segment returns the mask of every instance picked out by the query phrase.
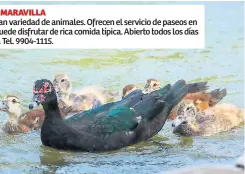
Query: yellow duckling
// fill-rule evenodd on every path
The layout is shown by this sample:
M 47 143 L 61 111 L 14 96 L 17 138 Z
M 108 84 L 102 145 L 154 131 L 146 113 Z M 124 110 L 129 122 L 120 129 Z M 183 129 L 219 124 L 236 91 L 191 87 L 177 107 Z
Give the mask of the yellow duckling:
M 79 112 L 77 109 L 79 108 L 83 108 L 81 111 L 84 109 L 87 110 L 96 107 L 101 104 L 105 104 L 112 100 L 112 99 L 118 95 L 118 94 L 111 93 L 105 90 L 104 88 L 95 86 L 89 86 L 77 91 L 72 91 L 72 83 L 70 79 L 67 74 L 63 73 L 57 73 L 54 78 L 53 83 L 54 86 L 56 91 L 59 104 L 59 106 L 66 114 L 72 113 L 76 111 Z M 74 103 L 75 102 L 76 106 L 73 107 Z M 74 100 L 76 97 L 77 101 L 76 102 Z M 82 102 L 81 99 L 85 99 Z M 77 105 L 81 103 L 81 106 Z
M 218 104 L 205 110 L 198 111 L 198 110 L 192 100 L 187 100 L 189 101 L 182 102 L 178 105 L 177 112 L 177 117 L 172 125 L 174 128 L 173 133 L 178 134 L 184 136 L 210 136 L 220 132 L 227 131 L 231 129 L 240 125 L 244 120 L 244 110 L 231 104 Z

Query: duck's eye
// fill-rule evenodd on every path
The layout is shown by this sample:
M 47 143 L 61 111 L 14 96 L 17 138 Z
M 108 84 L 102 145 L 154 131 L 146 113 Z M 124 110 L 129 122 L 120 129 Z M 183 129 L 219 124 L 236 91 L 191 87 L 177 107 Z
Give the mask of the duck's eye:
M 192 107 L 187 107 L 186 109 L 188 112 L 191 108 Z
M 61 82 L 64 82 L 65 80 L 66 79 L 62 79 Z
M 16 103 L 16 99 L 13 99 L 12 102 L 15 103 Z
M 47 86 L 45 92 L 51 92 L 51 87 L 49 86 Z
M 154 82 L 153 87 L 156 87 L 158 85 L 155 83 Z

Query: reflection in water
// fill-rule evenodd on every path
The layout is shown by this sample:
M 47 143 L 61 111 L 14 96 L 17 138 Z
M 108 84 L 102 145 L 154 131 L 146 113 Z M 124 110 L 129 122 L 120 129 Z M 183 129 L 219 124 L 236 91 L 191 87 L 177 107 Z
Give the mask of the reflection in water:
M 41 165 L 46 166 L 46 168 L 43 172 L 44 174 L 51 173 L 56 173 L 56 172 L 59 167 L 63 167 L 69 164 L 69 162 L 66 162 L 65 159 L 66 156 L 69 156 L 69 152 L 65 152 L 56 150 L 52 148 L 46 147 L 45 148 L 42 144 L 40 147 L 40 153 L 41 151 L 40 157 L 40 161 Z

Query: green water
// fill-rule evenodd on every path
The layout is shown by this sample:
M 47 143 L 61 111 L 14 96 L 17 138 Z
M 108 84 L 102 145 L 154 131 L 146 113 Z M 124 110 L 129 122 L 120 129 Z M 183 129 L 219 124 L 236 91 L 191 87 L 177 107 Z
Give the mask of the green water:
M 121 91 L 122 87 L 130 83 L 136 83 L 143 84 L 147 78 L 153 77 L 161 80 L 162 84 L 173 83 L 181 78 L 190 81 L 208 80 L 211 88 L 227 88 L 228 94 L 223 102 L 231 102 L 243 108 L 244 85 L 244 48 L 244 33 L 243 2 L 210 2 L 192 4 L 206 4 L 206 48 L 201 50 L 95 50 L 0 50 L 0 70 L 1 74 L 0 83 L 0 97 L 9 94 L 14 94 L 19 96 L 23 102 L 23 110 L 27 110 L 27 103 L 32 99 L 32 86 L 34 81 L 41 78 L 53 79 L 54 72 L 65 72 L 72 77 L 74 88 L 78 89 L 82 86 L 100 84 L 112 91 Z M 157 137 L 132 147 L 125 148 L 114 152 L 97 154 L 93 153 L 81 153 L 63 152 L 42 146 L 40 139 L 40 131 L 22 135 L 8 135 L 2 132 L 0 134 L 0 173 L 84 173 L 109 174 L 113 173 L 146 174 L 177 168 L 184 166 L 206 163 L 215 163 L 232 164 L 244 149 L 243 127 L 209 137 L 182 138 L 172 134 L 171 123 L 167 123 Z M 0 113 L 0 125 L 4 124 L 7 120 L 7 114 Z M 46 2 L 32 4 L 55 4 Z M 11 4 L 11 2 L 3 2 L 0 4 Z M 152 4 L 167 4 L 154 2 Z M 70 2 L 75 5 L 78 2 Z M 150 4 L 146 2 L 142 4 Z

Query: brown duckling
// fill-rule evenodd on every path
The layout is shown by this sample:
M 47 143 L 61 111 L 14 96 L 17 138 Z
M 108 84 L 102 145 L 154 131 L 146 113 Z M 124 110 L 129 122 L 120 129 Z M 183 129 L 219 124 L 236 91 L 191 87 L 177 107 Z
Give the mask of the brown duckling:
M 214 106 L 204 110 L 198 111 L 198 110 L 192 100 L 187 100 L 178 104 L 177 111 L 177 117 L 174 121 L 172 125 L 174 128 L 173 133 L 178 134 L 184 136 L 210 136 L 220 132 L 227 131 L 231 129 L 240 125 L 244 120 L 244 110 L 231 104 L 218 104 Z
M 97 106 L 98 103 L 105 104 L 112 100 L 120 94 L 116 93 L 111 93 L 105 90 L 104 88 L 100 87 L 90 86 L 82 89 L 78 91 L 72 91 L 72 84 L 70 79 L 67 74 L 63 73 L 56 73 L 53 82 L 53 84 L 55 88 L 57 94 L 59 105 L 60 108 L 66 112 L 71 111 L 72 106 L 74 103 L 74 99 L 78 96 L 82 96 L 80 99 L 84 97 L 84 96 L 88 96 L 85 98 L 87 99 L 82 102 L 76 102 L 76 106 L 72 107 L 77 109 L 79 108 L 90 109 L 91 109 L 96 106 Z M 95 100 L 99 102 L 94 105 L 91 105 L 91 101 Z M 87 106 L 78 106 L 78 103 L 82 104 Z
M 192 100 L 194 101 L 197 108 L 201 110 L 204 110 L 215 105 L 225 97 L 227 93 L 226 89 L 221 89 L 223 90 L 217 89 L 216 89 L 210 92 L 207 92 L 205 88 L 203 91 L 194 93 L 190 93 L 186 95 L 182 101 L 183 102 L 188 99 L 188 100 Z M 148 79 L 144 88 L 144 91 L 149 92 L 151 92 L 160 89 L 160 81 L 156 79 L 152 78 Z M 177 110 L 175 106 L 172 111 L 168 118 L 169 120 L 173 120 L 176 118 L 176 114 Z
M 27 112 L 23 113 L 21 113 L 21 109 L 20 102 L 18 97 L 13 95 L 7 95 L 2 102 L 2 104 L 0 107 L 1 108 L 0 110 L 8 113 L 9 117 L 8 121 L 6 122 L 2 128 L 3 130 L 4 131 L 8 133 L 25 133 L 35 129 L 41 128 L 40 127 L 44 120 L 45 115 L 43 109 L 39 109 L 31 110 Z
M 203 91 L 201 92 L 191 93 L 187 94 L 183 100 L 181 101 L 183 102 L 187 99 L 192 100 L 194 101 L 196 106 L 199 110 L 203 110 L 215 105 L 216 104 L 226 96 L 226 89 L 221 89 L 223 90 L 218 89 L 208 92 L 204 91 L 208 88 L 207 87 L 205 83 L 203 86 Z M 147 93 L 149 93 L 160 89 L 161 87 L 160 81 L 154 78 L 151 78 L 147 80 L 146 83 L 142 92 Z M 130 94 L 134 91 L 139 90 L 140 88 L 138 85 L 134 84 L 128 84 L 130 85 L 126 85 L 123 89 L 123 96 L 122 98 L 129 95 Z M 168 118 L 168 120 L 174 120 L 176 117 L 177 108 L 175 106 L 171 112 Z
M 7 95 L 2 102 L 2 103 L 0 107 L 0 111 L 3 111 L 8 113 L 9 117 L 8 122 L 4 124 L 3 128 L 2 128 L 5 132 L 10 133 L 24 133 L 41 128 L 41 126 L 43 123 L 45 116 L 44 110 L 42 109 L 33 109 L 28 111 L 24 113 L 22 113 L 20 103 L 20 101 L 18 97 L 14 95 Z M 64 111 L 60 109 L 60 111 L 62 118 L 65 118 L 66 114 L 64 109 Z
M 138 85 L 134 84 L 129 84 L 125 86 L 122 91 L 122 98 L 123 98 L 132 92 L 138 89 L 140 89 L 140 87 Z

